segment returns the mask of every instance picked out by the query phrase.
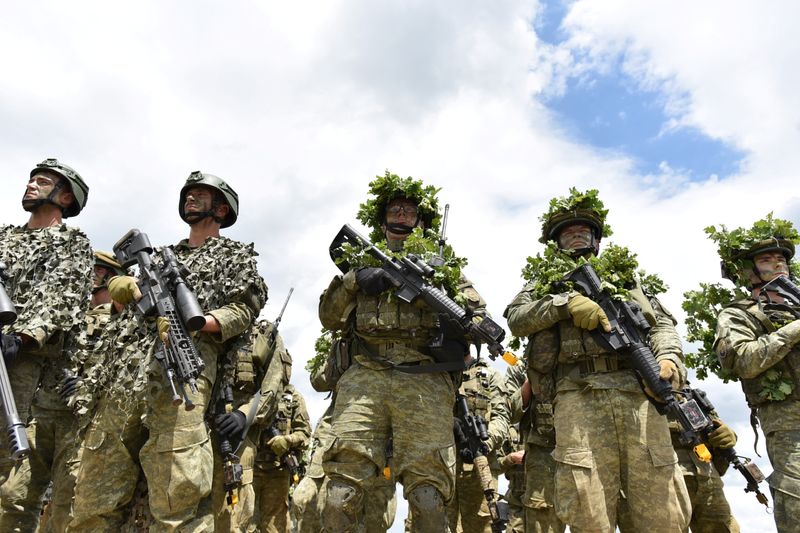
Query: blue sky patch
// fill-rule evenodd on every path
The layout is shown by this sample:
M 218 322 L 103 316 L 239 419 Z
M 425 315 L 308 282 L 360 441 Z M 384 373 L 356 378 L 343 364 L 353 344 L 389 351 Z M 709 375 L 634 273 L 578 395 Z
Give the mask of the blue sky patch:
M 565 37 L 564 33 L 560 29 L 561 23 L 568 11 L 568 2 L 565 0 L 540 1 L 540 8 L 536 16 L 534 27 L 536 33 L 539 39 L 550 44 L 557 44 L 563 41 Z

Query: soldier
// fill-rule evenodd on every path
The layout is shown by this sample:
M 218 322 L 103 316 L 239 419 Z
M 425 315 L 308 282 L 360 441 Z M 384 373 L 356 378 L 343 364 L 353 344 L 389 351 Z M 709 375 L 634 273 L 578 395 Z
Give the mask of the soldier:
M 319 312 L 322 325 L 329 330 L 352 332 L 352 363 L 339 380 L 331 430 L 334 438 L 325 453 L 323 466 L 328 480 L 322 525 L 330 532 L 349 531 L 364 525 L 364 495 L 384 479 L 382 473 L 387 466 L 403 485 L 415 526 L 420 533 L 447 531 L 446 505 L 453 495 L 455 455 L 452 423 L 455 388 L 450 376 L 443 368 L 463 367 L 462 357 L 467 351 L 467 341 L 461 333 L 453 332 L 446 341 L 448 362 L 435 362 L 429 347 L 439 329 L 447 326 L 423 303 L 408 304 L 398 299 L 383 270 L 353 256 L 346 259 L 351 268 L 344 276 L 336 276 L 321 297 Z M 410 178 L 403 179 L 387 172 L 369 184 L 374 197 L 360 206 L 359 219 L 372 228 L 371 238 L 394 253 L 424 252 L 436 249 L 435 233 L 439 227 L 437 189 Z M 459 295 L 478 316 L 484 313 L 485 304 L 470 283 L 460 276 L 460 266 L 448 246 L 444 266 L 435 267 L 445 281 L 444 290 L 453 297 Z M 387 452 L 390 437 L 393 443 L 393 456 L 388 459 Z M 405 244 L 407 240 L 415 245 L 412 251 Z
M 219 229 L 231 226 L 238 216 L 238 196 L 228 184 L 218 177 L 197 171 L 191 174 L 180 192 L 178 209 L 181 217 L 190 227 L 189 238 L 172 247 L 178 260 L 188 269 L 187 284 L 192 287 L 205 314 L 206 323 L 194 340 L 205 367 L 197 382 L 197 392 L 190 395 L 196 407 L 191 410 L 173 403 L 171 389 L 163 369 L 154 357 L 157 338 L 168 333 L 162 325 L 157 331 L 156 320 L 142 318 L 131 305 L 140 295 L 135 278 L 120 275 L 109 282 L 109 290 L 114 301 L 127 306 L 109 333 L 115 348 L 109 355 L 107 381 L 83 443 L 70 531 L 97 530 L 110 531 L 120 528 L 124 520 L 124 512 L 134 490 L 141 467 L 147 480 L 150 509 L 157 529 L 211 530 L 214 526 L 211 505 L 199 505 L 210 494 L 212 486 L 213 456 L 205 418 L 217 372 L 217 363 L 232 339 L 250 329 L 266 298 L 267 289 L 258 273 L 253 247 L 220 236 Z
M 54 466 L 60 463 L 66 438 L 72 426 L 72 418 L 63 414 L 67 408 L 56 389 L 69 362 L 64 350 L 64 343 L 69 333 L 82 325 L 91 285 L 92 251 L 87 237 L 78 229 L 66 226 L 62 220 L 79 214 L 87 202 L 88 188 L 77 171 L 55 159 L 46 159 L 32 170 L 22 202 L 23 209 L 31 214 L 26 225 L 18 226 L 9 225 L 0 227 L 0 260 L 7 268 L 6 289 L 18 312 L 17 322 L 1 329 L 0 340 L 15 400 L 22 421 L 30 421 L 28 433 L 31 455 L 15 466 L 10 457 L 7 439 L 3 431 L 0 458 L 0 531 L 34 531 L 39 520 L 43 495 L 51 480 Z
M 718 245 L 724 276 L 749 293 L 746 297 L 730 303 L 718 316 L 715 349 L 722 368 L 739 378 L 749 406 L 762 427 L 773 472 L 768 478 L 774 502 L 774 518 L 779 532 L 796 531 L 800 518 L 800 395 L 800 321 L 797 308 L 790 305 L 775 293 L 761 290 L 764 284 L 780 276 L 792 278 L 796 272 L 787 265 L 795 255 L 795 246 L 800 240 L 800 236 L 790 222 L 775 218 L 770 214 L 746 231 L 743 227 L 729 232 L 724 226 L 719 232 L 713 226 L 707 230 Z
M 626 499 L 635 531 L 683 531 L 689 524 L 689 503 L 674 451 L 671 447 L 667 420 L 656 411 L 624 358 L 597 343 L 591 332 L 599 327 L 610 332 L 608 317 L 595 302 L 573 290 L 565 290 L 559 286 L 563 277 L 578 266 L 577 259 L 584 257 L 604 266 L 601 271 L 615 273 L 616 291 L 639 304 L 652 328 L 648 340 L 659 364 L 661 376 L 676 386 L 681 383 L 681 342 L 671 318 L 660 306 L 654 307 L 645 296 L 635 277 L 635 256 L 621 254 L 626 261 L 613 261 L 616 256 L 595 258 L 599 252 L 599 240 L 610 233 L 604 221 L 607 212 L 594 189 L 581 194 L 573 188 L 568 197 L 552 199 L 549 210 L 542 218 L 542 243 L 550 243 L 545 252 L 545 261 L 533 275 L 533 279 L 505 310 L 513 335 L 529 338 L 528 366 L 545 375 L 555 371 L 557 379 L 553 403 L 556 440 L 555 509 L 558 517 L 574 531 L 613 531 L 617 523 L 617 509 L 621 493 Z M 563 275 L 552 271 L 563 267 Z
M 506 396 L 503 376 L 483 359 L 476 359 L 468 354 L 465 358 L 467 368 L 462 372 L 459 393 L 465 396 L 471 414 L 482 418 L 486 422 L 489 439 L 486 443 L 489 449 L 487 457 L 493 476 L 492 489 L 497 490 L 497 477 L 500 467 L 497 461 L 497 451 L 509 432 L 509 416 L 505 400 Z M 448 506 L 448 519 L 451 532 L 465 532 L 469 533 L 492 532 L 491 516 L 478 473 L 471 462 L 465 463 L 459 453 L 456 464 L 456 482 L 455 493 Z
M 254 486 L 256 501 L 256 522 L 261 533 L 288 533 L 289 493 L 290 485 L 299 483 L 302 456 L 310 437 L 311 430 L 308 415 L 303 397 L 291 384 L 287 384 L 279 400 L 277 412 L 273 419 L 267 420 L 265 425 L 261 427 L 261 442 L 256 456 L 254 474 Z M 286 459 L 290 454 L 295 464 L 295 471 L 291 471 L 287 466 Z
M 524 533 L 524 508 L 522 502 L 525 487 L 524 482 L 524 443 L 522 442 L 518 424 L 509 425 L 509 432 L 500 449 L 503 454 L 498 460 L 500 471 L 506 478 L 508 482 L 508 488 L 503 497 L 508 504 L 508 514 L 507 533 Z

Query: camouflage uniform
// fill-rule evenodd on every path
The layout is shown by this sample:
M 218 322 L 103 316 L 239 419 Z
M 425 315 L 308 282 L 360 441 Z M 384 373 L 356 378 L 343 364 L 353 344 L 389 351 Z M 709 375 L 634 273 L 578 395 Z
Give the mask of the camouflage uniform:
M 528 369 L 525 359 L 507 370 L 506 385 L 511 422 L 519 422 L 521 438 L 524 445 L 525 454 L 522 468 L 524 472 L 523 482 L 520 490 L 511 485 L 508 490 L 520 495 L 520 504 L 524 510 L 524 530 L 529 533 L 563 533 L 565 526 L 556 514 L 554 505 L 555 495 L 554 479 L 556 463 L 552 456 L 555 446 L 555 435 L 552 410 L 553 382 L 551 376 L 541 374 L 532 369 Z M 530 381 L 533 394 L 529 408 L 524 407 L 520 389 L 527 377 Z M 530 353 L 536 346 L 530 342 L 526 347 L 526 354 Z
M 690 511 L 688 497 L 670 440 L 667 421 L 646 398 L 632 370 L 626 368 L 624 359 L 598 345 L 589 331 L 575 327 L 567 308 L 570 293 L 551 294 L 539 299 L 534 298 L 532 284 L 521 291 L 505 311 L 513 335 L 528 337 L 528 366 L 546 376 L 555 371 L 557 379 L 554 400 L 554 424 L 557 440 L 553 455 L 557 464 L 555 478 L 555 507 L 558 517 L 574 531 L 614 531 L 620 494 L 625 494 L 635 531 L 682 531 L 688 526 Z M 668 359 L 681 369 L 681 343 L 670 317 L 658 306 L 654 307 L 637 287 L 629 293 L 641 307 L 652 328 L 648 341 L 658 361 Z
M 307 447 L 311 431 L 308 415 L 303 397 L 290 383 L 285 388 L 278 402 L 278 409 L 274 419 L 265 421 L 265 425 L 261 429 L 261 436 L 255 461 L 254 478 L 254 487 L 256 498 L 256 521 L 262 533 L 288 533 L 289 501 L 289 490 L 293 475 L 284 465 L 280 457 L 276 457 L 267 442 L 272 438 L 266 430 L 268 426 L 275 426 L 281 434 L 289 438 L 290 446 L 290 453 L 294 452 L 299 464 L 303 450 Z
M 522 498 L 524 494 L 524 466 L 513 463 L 509 456 L 512 452 L 524 450 L 524 444 L 521 439 L 517 425 L 510 425 L 509 433 L 500 449 L 504 455 L 498 459 L 498 463 L 500 467 L 500 472 L 504 474 L 509 483 L 508 489 L 503 497 L 508 504 L 508 514 L 507 533 L 524 533 L 524 508 L 522 504 Z
M 486 443 L 489 448 L 487 459 L 491 468 L 493 477 L 492 488 L 497 489 L 497 476 L 499 469 L 496 452 L 509 432 L 509 417 L 505 399 L 505 391 L 502 374 L 482 360 L 472 359 L 463 373 L 459 393 L 465 396 L 471 414 L 482 417 L 486 422 L 489 439 Z M 464 463 L 459 454 L 456 464 L 456 482 L 455 493 L 448 506 L 448 518 L 451 532 L 484 532 L 491 533 L 491 517 L 478 474 L 472 463 Z
M 71 366 L 63 347 L 70 330 L 77 331 L 83 322 L 91 286 L 93 257 L 89 241 L 80 230 L 62 225 L 30 230 L 25 226 L 0 226 L 0 261 L 6 263 L 9 279 L 6 283 L 6 289 L 18 312 L 17 322 L 3 328 L 3 333 L 14 332 L 23 333 L 34 339 L 35 348 L 22 348 L 16 361 L 8 370 L 15 400 L 22 422 L 30 421 L 28 433 L 31 449 L 30 456 L 16 464 L 11 460 L 5 431 L 0 438 L 0 520 L 0 531 L 33 531 L 39 519 L 42 497 L 54 475 L 59 481 L 59 496 L 62 488 L 66 445 L 70 441 L 74 421 L 68 409 L 55 390 L 64 369 Z
M 393 443 L 392 472 L 404 486 L 404 493 L 412 508 L 431 517 L 445 517 L 444 503 L 448 502 L 454 493 L 456 458 L 452 428 L 455 388 L 451 377 L 445 372 L 410 374 L 394 368 L 397 364 L 415 367 L 433 362 L 427 347 L 438 328 L 438 316 L 424 303 L 408 304 L 400 300 L 389 290 L 372 297 L 359 290 L 354 269 L 343 276 L 336 276 L 321 297 L 319 313 L 323 327 L 335 331 L 347 330 L 352 312 L 354 317 L 353 361 L 338 383 L 332 430 L 334 439 L 325 453 L 323 467 L 329 479 L 326 498 L 324 525 L 332 531 L 346 531 L 363 520 L 363 496 L 382 483 L 382 472 L 388 463 L 386 455 L 389 438 Z M 459 287 L 469 306 L 482 313 L 486 305 L 468 281 Z
M 263 420 L 274 417 L 281 391 L 288 382 L 291 369 L 291 357 L 273 323 L 262 320 L 254 325 L 250 334 L 241 336 L 236 342 L 221 366 L 222 383 L 231 384 L 234 401 L 231 407 L 237 409 L 248 418 L 253 409 L 253 421 L 242 443 L 231 443 L 242 467 L 241 485 L 237 490 L 237 503 L 232 507 L 227 504 L 228 495 L 224 488 L 224 459 L 220 452 L 219 434 L 215 431 L 211 433 L 214 444 L 214 471 L 212 495 L 216 531 L 251 531 L 255 527 L 256 497 L 253 483 L 254 465 L 259 437 L 259 426 Z M 217 412 L 224 408 L 216 398 Z M 256 398 L 258 389 L 261 394 Z
M 74 516 L 69 529 L 76 531 L 118 529 L 124 520 L 123 512 L 134 491 L 140 467 L 148 481 L 149 502 L 157 530 L 212 530 L 211 504 L 200 506 L 200 502 L 210 494 L 212 485 L 213 454 L 204 418 L 217 372 L 217 360 L 225 351 L 229 340 L 248 330 L 266 300 L 266 287 L 258 274 L 253 247 L 222 237 L 210 237 L 199 247 L 191 248 L 186 240 L 173 247 L 177 258 L 191 272 L 186 281 L 194 290 L 201 307 L 216 319 L 221 329 L 219 334 L 199 333 L 194 340 L 206 367 L 197 382 L 198 392 L 190 397 L 197 407 L 190 411 L 172 404 L 172 394 L 163 369 L 153 356 L 157 337 L 154 320 L 140 318 L 129 305 L 109 331 L 111 347 L 105 394 L 101 397 L 83 444 L 79 473 L 75 491 Z
M 800 353 L 797 343 L 800 339 L 800 321 L 787 311 L 762 311 L 754 300 L 741 300 L 724 309 L 718 317 L 715 346 L 722 368 L 733 372 L 739 377 L 748 403 L 756 412 L 766 438 L 768 454 L 774 470 L 768 479 L 774 502 L 774 517 L 779 532 L 796 531 L 800 518 L 800 413 Z M 791 392 L 782 401 L 772 401 L 766 398 L 765 385 L 769 384 L 768 371 L 776 371 L 776 378 L 791 381 Z

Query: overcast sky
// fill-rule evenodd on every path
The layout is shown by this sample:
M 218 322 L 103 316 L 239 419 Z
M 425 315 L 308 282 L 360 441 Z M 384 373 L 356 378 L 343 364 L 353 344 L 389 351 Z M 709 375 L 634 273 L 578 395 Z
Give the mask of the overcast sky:
M 70 223 L 85 229 L 96 247 L 107 249 L 132 226 L 148 233 L 154 243 L 173 243 L 189 233 L 177 213 L 178 191 L 191 171 L 200 170 L 224 177 L 241 195 L 240 218 L 225 235 L 257 244 L 260 270 L 271 290 L 263 316 L 274 319 L 290 287 L 296 288 L 281 329 L 296 361 L 294 380 L 306 395 L 313 419 L 324 410 L 324 397 L 311 391 L 303 367 L 320 328 L 316 313 L 318 297 L 336 271 L 327 254 L 328 245 L 343 223 L 352 223 L 369 181 L 386 169 L 443 187 L 440 200 L 451 204 L 449 242 L 470 261 L 467 272 L 497 318 L 522 285 L 518 275 L 526 257 L 540 251 L 538 219 L 550 197 L 565 194 L 570 186 L 600 189 L 617 242 L 637 252 L 643 268 L 658 273 L 672 288 L 664 300 L 681 320 L 680 295 L 703 281 L 719 280 L 718 258 L 702 230 L 707 224 L 748 225 L 771 210 L 798 222 L 800 210 L 795 172 L 799 167 L 800 112 L 796 2 L 591 0 L 542 2 L 515 0 L 220 2 L 194 0 L 167 2 L 26 2 L 5 6 L 0 27 L 0 155 L 2 223 L 23 223 L 26 218 L 19 204 L 30 169 L 45 157 L 56 157 L 79 170 L 91 188 L 87 209 Z M 748 413 L 738 384 L 701 383 L 740 438 L 739 453 L 754 456 Z M 728 496 L 744 531 L 774 531 L 774 525 L 732 470 L 725 478 Z M 762 438 L 758 464 L 769 474 Z M 393 530 L 401 530 L 404 505 Z

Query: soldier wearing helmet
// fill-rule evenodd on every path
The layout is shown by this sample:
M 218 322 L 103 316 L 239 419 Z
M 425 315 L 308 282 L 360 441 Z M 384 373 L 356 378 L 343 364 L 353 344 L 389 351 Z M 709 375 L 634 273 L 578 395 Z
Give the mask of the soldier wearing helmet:
M 605 220 L 608 211 L 595 190 L 581 192 L 572 187 L 569 196 L 551 199 L 548 212 L 542 217 L 542 242 L 547 243 L 544 254 L 528 260 L 530 265 L 542 265 L 527 278 L 531 281 L 514 299 L 505 311 L 512 334 L 527 340 L 528 381 L 520 388 L 522 404 L 526 406 L 536 397 L 536 425 L 550 420 L 553 426 L 555 471 L 552 502 L 533 502 L 525 517 L 538 521 L 525 527 L 541 527 L 564 528 L 543 511 L 552 504 L 559 521 L 577 531 L 613 531 L 617 525 L 621 494 L 626 495 L 633 531 L 684 531 L 689 521 L 689 502 L 671 443 L 667 419 L 659 414 L 624 358 L 595 341 L 593 331 L 601 328 L 610 331 L 609 319 L 597 304 L 561 282 L 583 259 L 594 263 L 598 271 L 612 270 L 621 281 L 616 292 L 639 305 L 651 326 L 649 340 L 663 377 L 678 386 L 683 376 L 681 343 L 672 319 L 655 298 L 645 293 L 637 280 L 635 266 L 614 261 L 614 254 L 598 255 L 601 239 L 612 234 Z M 531 441 L 530 435 L 545 437 L 549 434 L 530 431 L 525 456 L 542 459 L 539 449 L 548 442 Z M 545 461 L 541 469 L 549 469 Z
M 172 247 L 177 259 L 190 272 L 185 278 L 205 312 L 206 324 L 193 339 L 206 368 L 197 380 L 198 393 L 191 395 L 195 408 L 191 410 L 173 404 L 171 390 L 163 371 L 156 370 L 155 355 L 168 334 L 166 321 L 145 318 L 136 312 L 133 303 L 141 296 L 135 279 L 129 276 L 116 276 L 107 282 L 112 301 L 125 306 L 114 328 L 109 328 L 109 352 L 106 358 L 108 382 L 101 385 L 103 391 L 86 432 L 75 490 L 73 518 L 68 529 L 75 531 L 120 529 L 125 519 L 126 504 L 134 490 L 141 467 L 147 482 L 149 506 L 157 529 L 214 530 L 214 512 L 204 500 L 211 494 L 214 456 L 206 425 L 206 408 L 212 404 L 212 392 L 216 376 L 221 375 L 230 341 L 249 331 L 266 300 L 267 288 L 258 272 L 253 247 L 220 235 L 220 229 L 234 224 L 238 215 L 238 197 L 233 189 L 219 177 L 198 171 L 190 174 L 179 194 L 178 214 L 189 226 L 189 236 Z M 227 436 L 233 439 L 241 436 L 245 427 L 245 411 L 235 409 L 225 415 Z
M 342 331 L 348 342 L 351 363 L 339 379 L 331 432 L 333 436 L 323 456 L 323 467 L 327 482 L 322 522 L 329 532 L 353 531 L 384 520 L 385 509 L 375 509 L 368 494 L 388 481 L 398 480 L 403 484 L 416 532 L 444 532 L 448 530 L 446 506 L 455 493 L 454 469 L 455 457 L 453 426 L 454 384 L 447 371 L 463 370 L 468 341 L 457 332 L 449 338 L 448 361 L 437 360 L 429 347 L 442 326 L 436 314 L 423 303 L 407 304 L 394 296 L 394 287 L 379 268 L 358 262 L 358 257 L 347 257 L 347 273 L 335 277 L 321 297 L 319 314 L 323 327 L 333 331 Z M 419 252 L 427 261 L 424 242 L 436 248 L 436 234 L 440 221 L 436 188 L 410 177 L 404 178 L 387 172 L 370 183 L 371 197 L 359 207 L 358 219 L 371 229 L 370 239 L 396 253 Z M 434 266 L 447 280 L 443 289 L 453 297 L 460 296 L 477 315 L 485 315 L 485 304 L 468 280 L 460 276 L 460 264 L 448 247 L 444 254 L 444 265 Z
M 51 478 L 52 449 L 63 444 L 63 413 L 66 407 L 56 390 L 64 369 L 69 367 L 70 361 L 64 348 L 68 333 L 82 326 L 91 285 L 92 252 L 88 239 L 79 229 L 65 225 L 62 219 L 77 215 L 86 204 L 89 189 L 77 171 L 55 159 L 46 159 L 32 169 L 22 200 L 22 207 L 28 214 L 28 222 L 21 226 L 0 226 L 0 262 L 6 265 L 6 288 L 17 309 L 17 322 L 0 328 L 0 340 L 20 418 L 36 430 L 30 432 L 31 455 L 15 465 L 11 459 L 4 433 L 0 439 L 0 470 L 0 531 L 35 530 L 41 512 L 41 499 Z
M 740 228 L 729 230 L 723 225 L 719 230 L 713 226 L 706 229 L 711 239 L 717 242 L 724 277 L 731 280 L 740 288 L 748 291 L 750 296 L 732 302 L 718 315 L 714 348 L 722 368 L 739 379 L 748 404 L 760 423 L 766 438 L 768 454 L 774 470 L 768 479 L 774 502 L 774 517 L 779 533 L 796 531 L 800 512 L 800 368 L 800 309 L 771 291 L 762 289 L 765 283 L 784 275 L 796 284 L 796 263 L 792 262 L 800 234 L 789 221 L 773 217 L 771 213 L 757 222 L 750 229 Z

